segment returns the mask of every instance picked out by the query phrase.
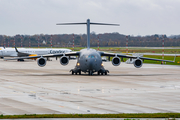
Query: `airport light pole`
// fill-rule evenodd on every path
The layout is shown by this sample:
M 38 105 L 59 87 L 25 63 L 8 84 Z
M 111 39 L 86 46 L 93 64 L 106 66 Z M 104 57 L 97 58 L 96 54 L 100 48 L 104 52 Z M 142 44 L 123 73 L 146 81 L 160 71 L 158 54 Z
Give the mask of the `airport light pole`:
M 21 35 L 21 48 L 23 45 L 22 46 L 22 41 L 23 39 Z
M 39 47 L 39 35 L 38 37 L 38 49 Z
M 98 52 L 99 50 L 99 35 L 98 37 Z
M 15 37 L 13 37 L 14 41 L 14 48 L 15 46 Z
M 73 52 L 74 50 L 74 33 L 73 35 Z
M 6 40 L 4 35 L 3 37 L 4 47 L 6 47 Z
M 31 44 L 30 40 L 30 36 L 29 38 L 29 48 L 30 47 L 31 47 L 30 43 Z
M 8 37 L 8 48 L 9 46 L 9 35 Z
M 50 44 L 51 42 L 51 49 L 52 47 L 52 36 L 51 34 L 51 39 Z
M 126 55 L 128 55 L 128 36 L 126 36 Z
M 164 59 L 164 35 L 162 35 L 162 59 L 163 61 Z M 163 62 L 162 60 L 162 64 L 163 64 Z

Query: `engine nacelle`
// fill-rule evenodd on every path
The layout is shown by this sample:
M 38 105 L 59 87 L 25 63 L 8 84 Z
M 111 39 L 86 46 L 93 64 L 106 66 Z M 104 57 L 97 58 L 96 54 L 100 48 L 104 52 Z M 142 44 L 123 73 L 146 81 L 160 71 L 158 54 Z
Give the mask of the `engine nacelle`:
M 137 59 L 135 60 L 134 61 L 134 66 L 137 68 L 143 67 L 142 66 L 143 63 L 141 59 Z
M 61 66 L 62 65 L 67 65 L 69 62 L 69 60 L 67 56 L 62 56 L 60 59 Z
M 112 62 L 113 65 L 115 66 L 119 66 L 121 62 L 120 58 L 118 57 L 113 57 Z
M 42 57 L 40 58 L 38 58 L 37 63 L 40 67 L 44 67 L 46 64 L 46 59 Z

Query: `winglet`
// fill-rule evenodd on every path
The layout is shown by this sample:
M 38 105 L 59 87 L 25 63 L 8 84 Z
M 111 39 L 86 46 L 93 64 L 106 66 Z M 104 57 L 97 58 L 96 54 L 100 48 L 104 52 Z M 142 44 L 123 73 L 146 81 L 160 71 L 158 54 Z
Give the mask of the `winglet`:
M 174 61 L 173 61 L 175 64 L 176 55 L 175 53 Z
M 16 52 L 19 52 L 16 47 L 15 48 Z

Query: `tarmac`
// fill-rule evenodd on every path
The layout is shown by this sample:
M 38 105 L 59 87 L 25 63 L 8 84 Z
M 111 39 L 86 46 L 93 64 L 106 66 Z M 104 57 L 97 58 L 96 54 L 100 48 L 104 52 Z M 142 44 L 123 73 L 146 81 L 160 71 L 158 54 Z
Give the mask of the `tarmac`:
M 82 114 L 86 114 L 125 113 L 155 113 L 180 112 L 180 66 L 144 64 L 141 68 L 135 68 L 133 64 L 128 64 L 122 63 L 117 67 L 113 66 L 111 62 L 105 62 L 104 65 L 106 69 L 110 71 L 110 72 L 107 76 L 94 74 L 93 77 L 83 73 L 80 75 L 73 75 L 68 71 L 75 66 L 77 60 L 71 60 L 67 66 L 62 66 L 59 61 L 52 59 L 52 61 L 47 61 L 46 67 L 39 67 L 35 61 L 31 60 L 27 60 L 23 62 L 11 61 L 5 61 L 1 59 L 0 60 L 0 115 L 33 114 L 73 114 L 77 113 Z

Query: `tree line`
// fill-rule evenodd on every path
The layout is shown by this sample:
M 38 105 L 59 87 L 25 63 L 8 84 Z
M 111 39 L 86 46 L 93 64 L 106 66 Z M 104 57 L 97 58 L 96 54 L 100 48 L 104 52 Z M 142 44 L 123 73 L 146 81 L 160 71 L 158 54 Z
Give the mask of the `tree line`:
M 0 46 L 11 47 L 15 47 L 13 46 L 20 47 L 38 47 L 38 43 L 40 47 L 51 47 L 51 39 L 52 41 L 52 47 L 72 47 L 73 43 L 73 34 L 58 34 L 50 35 L 46 34 L 26 35 L 18 35 L 20 34 L 13 36 L 0 35 Z M 180 37 L 176 37 L 170 36 L 172 37 L 168 37 L 165 35 L 164 36 L 156 34 L 155 35 L 143 36 L 128 36 L 128 46 L 135 47 L 162 47 L 162 41 L 164 38 L 164 46 L 167 47 L 180 46 Z M 92 32 L 90 36 L 91 40 L 90 41 L 91 47 L 97 47 L 99 42 L 100 47 L 125 47 L 127 39 L 126 40 L 126 35 L 121 34 L 117 33 L 111 33 L 97 34 L 93 32 Z M 86 47 L 87 45 L 87 35 L 85 34 L 74 34 L 74 46 L 77 47 Z

